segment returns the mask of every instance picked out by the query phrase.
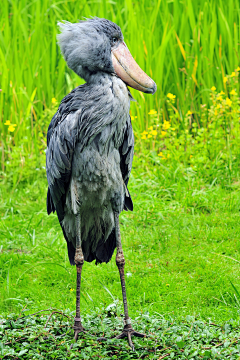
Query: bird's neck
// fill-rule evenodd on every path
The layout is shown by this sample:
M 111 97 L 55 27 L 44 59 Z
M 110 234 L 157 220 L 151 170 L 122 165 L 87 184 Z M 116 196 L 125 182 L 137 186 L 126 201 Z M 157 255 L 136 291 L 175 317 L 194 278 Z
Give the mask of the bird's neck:
M 88 86 L 96 91 L 98 91 L 100 96 L 105 99 L 105 103 L 109 103 L 112 101 L 113 107 L 118 107 L 122 109 L 127 113 L 129 113 L 130 107 L 130 101 L 135 99 L 133 99 L 129 90 L 127 86 L 119 77 L 114 74 L 103 72 L 99 72 L 94 74 L 93 73 L 87 84 Z
M 99 137 L 99 143 L 102 143 L 102 152 L 109 148 L 108 143 L 113 137 L 117 147 L 121 143 L 123 134 L 123 129 L 129 116 L 131 95 L 125 83 L 118 77 L 114 75 L 103 73 L 98 73 L 92 80 L 79 89 L 81 98 L 80 102 L 84 110 L 84 117 L 88 120 L 82 122 L 79 131 L 82 147 L 86 144 L 90 144 L 94 138 Z

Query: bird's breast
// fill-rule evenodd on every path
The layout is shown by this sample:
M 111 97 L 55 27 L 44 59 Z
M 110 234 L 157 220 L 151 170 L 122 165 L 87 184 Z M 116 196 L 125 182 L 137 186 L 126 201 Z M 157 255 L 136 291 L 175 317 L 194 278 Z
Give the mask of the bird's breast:
M 113 197 L 115 193 L 119 193 L 120 198 L 122 196 L 123 188 L 123 181 L 120 166 L 120 158 L 119 153 L 115 148 L 109 153 L 100 154 L 95 145 L 92 144 L 82 151 L 78 151 L 78 145 L 73 157 L 73 164 L 72 179 L 71 181 L 74 185 L 83 207 L 86 204 L 93 208 L 101 206 L 108 202 Z

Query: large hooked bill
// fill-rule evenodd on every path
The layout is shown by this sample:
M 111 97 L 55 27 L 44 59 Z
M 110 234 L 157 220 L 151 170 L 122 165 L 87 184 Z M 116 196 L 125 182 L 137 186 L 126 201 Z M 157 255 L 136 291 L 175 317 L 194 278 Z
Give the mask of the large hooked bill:
M 141 69 L 132 56 L 129 50 L 124 42 L 120 42 L 120 43 L 116 48 L 112 49 L 112 61 L 114 69 L 117 75 L 129 86 L 145 93 L 153 94 L 157 91 L 157 87 L 154 81 Z

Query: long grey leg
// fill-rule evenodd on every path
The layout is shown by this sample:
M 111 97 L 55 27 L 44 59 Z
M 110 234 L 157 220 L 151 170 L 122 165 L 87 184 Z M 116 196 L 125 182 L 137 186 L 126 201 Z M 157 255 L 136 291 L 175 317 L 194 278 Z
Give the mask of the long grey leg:
M 118 266 L 121 282 L 123 300 L 124 310 L 124 325 L 123 332 L 119 335 L 116 338 L 120 339 L 125 337 L 129 338 L 128 339 L 129 344 L 133 351 L 134 351 L 134 346 L 132 342 L 131 337 L 132 336 L 144 337 L 146 335 L 137 332 L 133 330 L 131 323 L 131 321 L 128 314 L 128 308 L 127 304 L 126 291 L 124 273 L 124 269 L 125 261 L 122 248 L 120 231 L 119 220 L 119 215 L 118 213 L 114 213 L 115 221 L 115 228 L 116 242 L 117 250 L 116 261 L 116 265 Z
M 124 269 L 125 261 L 122 248 L 120 231 L 119 220 L 119 216 L 116 212 L 115 215 L 115 226 L 116 244 L 117 248 L 116 261 L 116 265 L 118 266 L 121 282 L 123 301 L 124 309 L 124 313 L 125 317 L 124 318 L 124 322 L 125 326 L 131 325 L 131 322 L 128 313 L 128 308 L 127 304 L 126 291 L 124 273 Z
M 77 272 L 77 278 L 76 299 L 76 314 L 74 326 L 74 337 L 76 341 L 78 337 L 78 334 L 84 330 L 81 323 L 80 310 L 80 295 L 81 277 L 82 267 L 84 262 L 84 258 L 81 245 L 81 219 L 80 214 L 79 212 L 76 216 L 76 230 L 77 234 L 76 241 L 76 249 L 74 261 L 75 261 Z

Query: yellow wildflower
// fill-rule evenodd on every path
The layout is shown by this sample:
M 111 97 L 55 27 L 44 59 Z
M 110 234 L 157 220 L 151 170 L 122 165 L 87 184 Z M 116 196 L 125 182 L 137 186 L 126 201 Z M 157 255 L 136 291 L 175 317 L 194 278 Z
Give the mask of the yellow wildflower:
M 240 67 L 239 66 L 236 70 L 236 71 L 240 71 Z
M 148 134 L 148 138 L 151 138 L 153 136 L 150 134 Z
M 226 98 L 226 104 L 229 106 L 231 106 L 232 102 L 229 98 Z
M 168 93 L 167 96 L 170 100 L 174 100 L 176 96 L 170 93 Z
M 236 75 L 235 72 L 231 72 L 233 73 L 229 76 L 231 77 L 234 77 Z
M 57 99 L 56 98 L 52 98 L 52 102 L 54 105 L 57 101 Z
M 190 160 L 193 156 L 194 155 L 190 155 Z
M 224 77 L 223 80 L 224 84 L 225 83 L 228 81 L 227 77 Z
M 166 135 L 166 132 L 165 131 L 161 131 L 161 135 L 164 136 Z
M 171 130 L 175 131 L 175 128 L 171 128 Z
M 217 109 L 220 109 L 221 107 L 221 105 L 219 104 L 217 104 Z
M 71 288 L 70 290 L 71 292 L 75 290 Z
M 152 109 L 151 109 L 148 114 L 150 115 L 154 115 L 158 112 L 156 110 Z
M 163 155 L 163 153 L 161 152 L 157 155 L 162 157 Z
M 218 112 L 219 111 L 215 110 L 214 115 L 217 116 Z
M 218 96 L 217 99 L 217 100 L 222 101 L 222 96 Z
M 154 136 L 158 135 L 157 134 L 157 131 L 156 130 L 152 130 L 151 134 Z
M 153 126 L 151 126 L 147 129 L 151 131 L 153 130 Z
M 224 95 L 225 94 L 222 90 L 218 95 Z
M 229 93 L 232 95 L 237 95 L 237 93 L 234 89 Z
M 166 284 L 166 286 L 170 286 L 170 284 Z
M 135 117 L 133 116 L 131 116 L 131 120 L 133 121 Z
M 11 125 L 10 121 L 9 120 L 5 120 L 7 121 L 3 124 L 8 126 Z
M 15 126 L 17 125 L 13 124 L 15 125 L 10 125 L 8 128 L 9 131 L 12 132 L 15 130 Z
M 163 129 L 166 130 L 171 126 L 169 121 L 164 120 Z
M 215 91 L 216 89 L 215 85 L 214 87 L 213 85 L 211 88 L 212 91 Z
M 171 157 L 170 156 L 169 152 L 167 155 L 167 158 Z
M 142 132 L 144 133 L 141 133 L 142 136 L 147 135 L 149 133 L 145 131 Z
M 146 139 L 146 135 L 144 135 L 140 138 L 144 140 Z
M 189 110 L 187 113 L 187 115 L 192 115 L 193 113 Z

